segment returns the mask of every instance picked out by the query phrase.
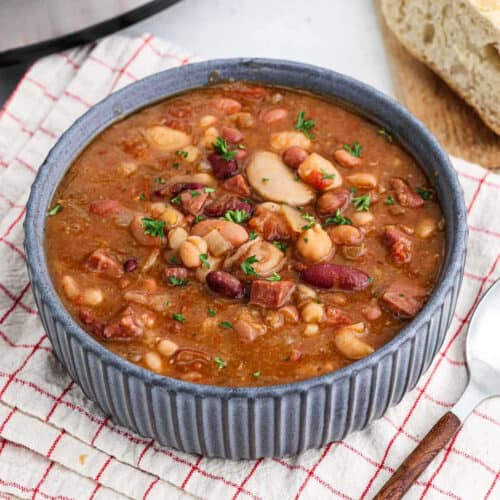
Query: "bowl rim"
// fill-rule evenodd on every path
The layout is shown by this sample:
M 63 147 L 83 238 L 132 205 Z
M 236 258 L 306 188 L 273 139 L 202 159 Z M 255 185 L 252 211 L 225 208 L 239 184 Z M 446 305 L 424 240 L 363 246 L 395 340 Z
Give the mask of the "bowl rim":
M 234 397 L 252 399 L 264 397 L 278 397 L 293 393 L 302 393 L 314 387 L 331 385 L 340 380 L 351 377 L 363 370 L 372 368 L 407 342 L 412 340 L 432 316 L 433 311 L 444 302 L 445 297 L 462 265 L 466 250 L 467 230 L 465 201 L 458 177 L 446 154 L 435 137 L 428 131 L 424 125 L 395 100 L 369 85 L 335 71 L 308 64 L 280 59 L 258 58 L 230 58 L 209 60 L 168 69 L 139 80 L 104 98 L 77 119 L 59 138 L 40 167 L 31 189 L 24 226 L 25 232 L 24 244 L 32 281 L 41 292 L 41 300 L 50 308 L 52 316 L 65 328 L 67 334 L 79 342 L 84 349 L 128 376 L 133 376 L 152 386 L 196 396 L 226 398 Z M 51 165 L 57 163 L 60 155 L 71 138 L 83 130 L 92 134 L 84 144 L 87 145 L 106 128 L 143 108 L 177 94 L 169 92 L 135 105 L 125 113 L 121 113 L 120 101 L 126 101 L 130 94 L 139 94 L 158 79 L 176 77 L 180 79 L 192 73 L 201 73 L 207 75 L 207 85 L 211 85 L 210 77 L 219 71 L 229 71 L 233 68 L 246 66 L 268 69 L 278 68 L 322 78 L 329 78 L 334 84 L 351 86 L 357 92 L 371 97 L 411 129 L 413 140 L 421 140 L 432 150 L 435 157 L 435 169 L 448 185 L 450 197 L 445 201 L 452 204 L 453 221 L 447 221 L 447 247 L 440 278 L 424 308 L 395 337 L 368 356 L 339 369 L 322 375 L 288 383 L 260 386 L 223 386 L 199 384 L 157 374 L 130 362 L 109 350 L 81 327 L 71 316 L 63 304 L 53 286 L 45 256 L 44 244 L 38 244 L 37 225 L 42 224 L 42 238 L 44 234 L 46 214 L 57 186 L 83 148 L 73 153 L 73 159 L 55 183 L 50 177 Z M 327 98 L 345 106 L 357 109 L 356 113 L 379 125 L 384 126 L 384 116 L 369 116 L 357 107 L 356 102 L 335 96 L 333 91 Z M 92 122 L 102 110 L 113 111 L 116 117 L 97 128 Z M 298 83 L 296 89 L 302 89 L 321 96 L 317 91 L 307 89 L 307 83 L 302 87 Z M 267 80 L 246 80 L 273 86 Z M 197 86 L 187 87 L 185 91 L 203 87 Z M 399 141 L 403 148 L 409 146 Z M 398 130 L 393 133 L 398 138 Z M 52 193 L 46 195 L 48 188 Z

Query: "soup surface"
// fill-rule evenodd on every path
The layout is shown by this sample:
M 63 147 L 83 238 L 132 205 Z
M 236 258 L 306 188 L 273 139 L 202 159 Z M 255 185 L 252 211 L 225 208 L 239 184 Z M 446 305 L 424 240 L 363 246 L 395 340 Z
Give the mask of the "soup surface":
M 391 339 L 423 307 L 438 278 L 445 248 L 442 213 L 424 173 L 387 131 L 337 105 L 314 96 L 285 89 L 236 82 L 188 92 L 139 111 L 107 129 L 83 151 L 60 184 L 47 217 L 45 243 L 53 282 L 65 305 L 81 326 L 114 352 L 157 373 L 199 383 L 232 386 L 270 385 L 303 379 L 335 370 L 367 355 Z

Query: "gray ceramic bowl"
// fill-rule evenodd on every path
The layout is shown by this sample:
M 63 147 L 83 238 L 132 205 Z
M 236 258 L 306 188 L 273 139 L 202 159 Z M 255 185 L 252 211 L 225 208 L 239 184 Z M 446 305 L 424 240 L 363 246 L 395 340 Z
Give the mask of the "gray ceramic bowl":
M 467 235 L 466 212 L 461 188 L 447 156 L 432 135 L 411 115 L 393 100 L 364 84 L 329 70 L 289 61 L 256 59 L 229 59 L 189 65 L 159 73 L 137 82 L 112 95 L 93 107 L 66 132 L 50 152 L 33 185 L 25 225 L 25 244 L 32 287 L 42 320 L 57 356 L 87 395 L 118 423 L 144 436 L 155 438 L 161 444 L 204 455 L 237 459 L 293 454 L 340 439 L 350 432 L 364 428 L 373 419 L 381 417 L 389 406 L 398 403 L 406 392 L 414 387 L 440 347 L 453 314 L 462 278 Z M 145 106 L 185 90 L 204 86 L 213 81 L 230 79 L 253 81 L 302 89 L 334 99 L 393 132 L 402 145 L 416 158 L 436 190 L 446 219 L 447 248 L 442 274 L 434 293 L 420 314 L 391 341 L 373 354 L 342 369 L 322 376 L 290 384 L 255 388 L 231 388 L 200 385 L 157 375 L 130 363 L 107 350 L 81 329 L 66 311 L 55 291 L 50 279 L 44 251 L 44 222 L 56 187 L 78 154 L 98 134 L 112 123 Z

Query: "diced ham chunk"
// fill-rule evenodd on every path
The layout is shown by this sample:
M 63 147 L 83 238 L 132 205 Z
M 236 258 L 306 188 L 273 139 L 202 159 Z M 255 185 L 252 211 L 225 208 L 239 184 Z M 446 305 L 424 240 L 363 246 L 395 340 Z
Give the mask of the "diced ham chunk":
M 412 243 L 405 233 L 404 233 L 395 226 L 390 225 L 385 227 L 382 237 L 384 243 L 390 251 L 393 261 L 397 264 L 401 264 L 410 263 L 412 256 Z
M 261 234 L 265 240 L 269 241 L 278 240 L 285 240 L 292 239 L 295 235 L 293 230 L 282 213 L 269 210 L 258 205 L 254 216 L 250 220 L 248 224 L 250 228 L 255 230 Z
M 418 208 L 423 206 L 424 202 L 423 198 L 417 193 L 413 192 L 407 182 L 402 179 L 398 178 L 393 178 L 391 181 L 391 188 L 395 191 L 396 197 L 400 205 L 410 208 Z
M 113 200 L 95 200 L 90 203 L 89 209 L 92 214 L 98 215 L 104 217 L 108 217 L 116 215 L 126 210 L 127 210 L 119 201 Z
M 352 323 L 350 316 L 345 312 L 340 309 L 330 305 L 326 305 L 324 312 L 324 322 L 329 325 L 336 326 L 344 326 Z
M 399 317 L 408 318 L 412 318 L 422 309 L 428 294 L 424 288 L 409 281 L 398 281 L 390 284 L 380 299 L 381 305 L 392 312 Z
M 208 194 L 203 191 L 193 190 L 188 191 L 183 191 L 180 195 L 181 204 L 184 211 L 192 215 L 198 215 L 200 212 L 208 196 Z
M 223 187 L 229 191 L 231 191 L 242 196 L 247 197 L 251 195 L 250 189 L 244 177 L 240 174 L 239 174 L 227 180 L 223 183 Z
M 104 338 L 115 340 L 125 340 L 140 337 L 144 331 L 144 319 L 141 315 L 138 310 L 131 306 L 128 306 L 124 309 L 108 322 L 104 329 L 102 334 Z
M 117 261 L 110 253 L 109 249 L 99 248 L 93 252 L 92 252 L 86 260 L 84 266 L 86 270 L 104 275 L 110 278 L 120 278 L 123 274 L 122 266 Z
M 257 338 L 265 334 L 266 333 L 266 329 L 264 325 L 257 325 L 251 322 L 247 321 L 243 319 L 239 319 L 233 323 L 233 327 L 239 339 L 243 343 L 251 343 Z
M 296 285 L 293 281 L 287 280 L 272 282 L 264 280 L 256 280 L 252 282 L 250 297 L 250 303 L 272 309 L 276 309 L 284 305 L 289 299 L 295 289 Z
M 220 217 L 224 216 L 227 211 L 230 210 L 234 211 L 239 210 L 244 211 L 249 218 L 252 213 L 254 209 L 253 205 L 242 200 L 235 196 L 231 195 L 224 195 L 219 198 L 213 201 L 204 208 L 204 214 L 209 217 Z
M 92 312 L 87 309 L 82 309 L 79 313 L 79 319 L 91 333 L 97 336 L 101 336 L 104 328 L 104 324 L 100 321 L 96 319 Z

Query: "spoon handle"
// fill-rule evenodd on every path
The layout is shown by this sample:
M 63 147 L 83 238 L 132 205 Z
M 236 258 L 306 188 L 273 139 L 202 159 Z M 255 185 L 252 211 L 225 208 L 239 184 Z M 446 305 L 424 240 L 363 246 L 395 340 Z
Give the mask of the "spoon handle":
M 461 425 L 461 421 L 453 412 L 449 411 L 438 421 L 420 443 L 406 459 L 385 484 L 376 496 L 374 500 L 396 500 L 401 499 L 408 490 L 432 461 L 435 457 L 446 445 Z

